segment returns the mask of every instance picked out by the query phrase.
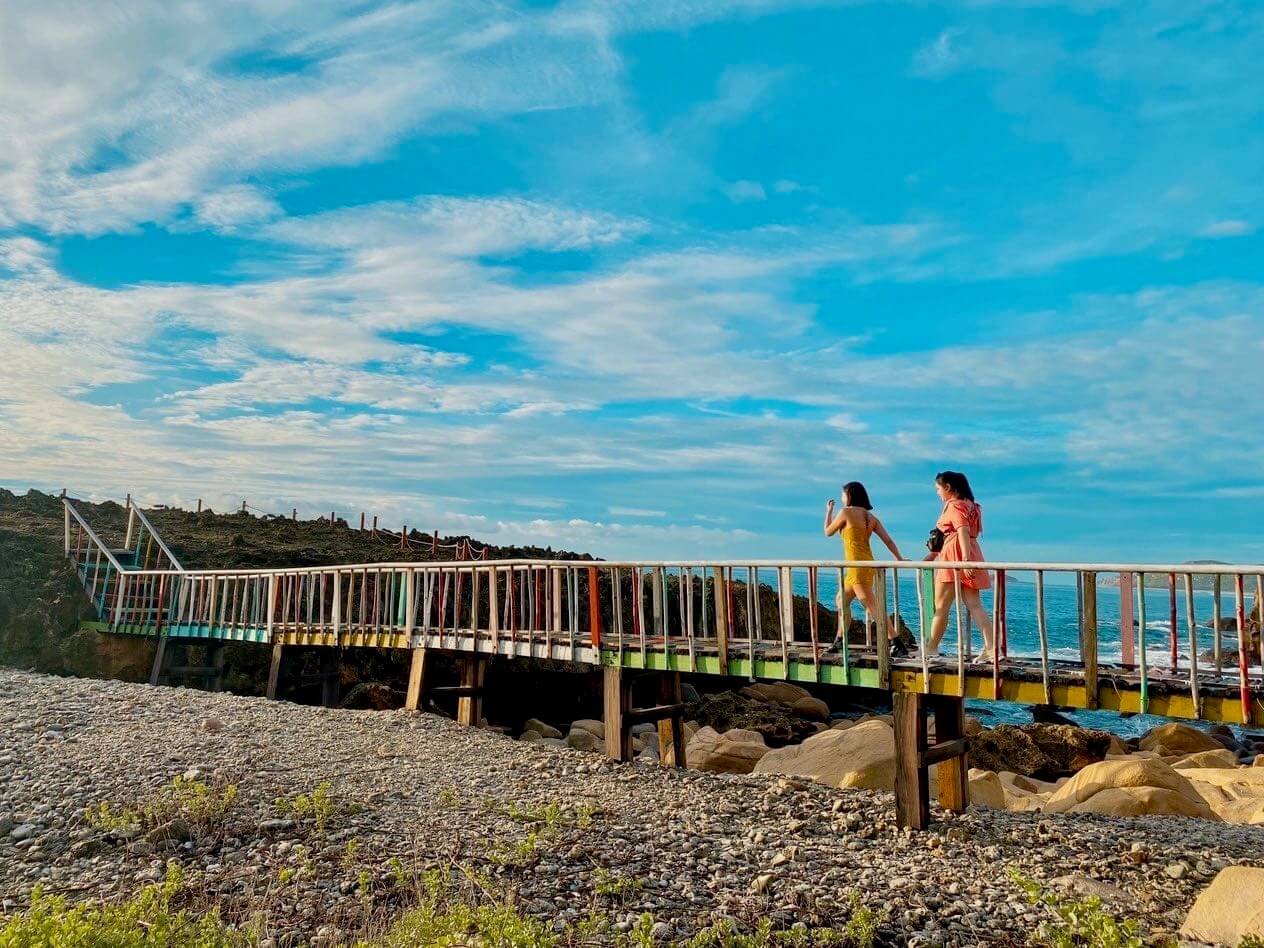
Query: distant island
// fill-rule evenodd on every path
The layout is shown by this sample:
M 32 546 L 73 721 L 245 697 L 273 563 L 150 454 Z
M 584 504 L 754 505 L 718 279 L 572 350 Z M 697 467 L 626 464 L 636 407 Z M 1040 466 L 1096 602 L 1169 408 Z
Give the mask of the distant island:
M 1166 573 L 1145 573 L 1145 584 L 1147 589 L 1166 589 L 1168 585 L 1168 578 Z M 1193 588 L 1207 591 L 1214 590 L 1216 576 L 1203 574 L 1193 576 Z M 1118 574 L 1099 575 L 1098 586 L 1117 588 L 1120 584 Z M 1189 560 L 1180 564 L 1189 567 L 1230 565 L 1222 561 L 1212 560 Z M 1233 577 L 1227 575 L 1222 577 L 1221 592 L 1232 594 L 1234 586 Z M 1252 577 L 1247 577 L 1246 592 L 1250 595 L 1254 590 L 1254 583 Z M 1177 583 L 1178 590 L 1184 588 L 1184 577 L 1178 574 Z

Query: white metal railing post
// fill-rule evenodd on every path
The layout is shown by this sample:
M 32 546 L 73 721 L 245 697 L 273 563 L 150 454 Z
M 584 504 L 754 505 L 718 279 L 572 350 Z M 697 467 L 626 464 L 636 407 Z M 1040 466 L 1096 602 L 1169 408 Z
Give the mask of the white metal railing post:
M 71 519 L 69 507 L 67 502 L 63 499 L 64 531 L 64 552 L 66 556 L 70 556 L 71 546 Z
M 276 595 L 276 573 L 270 573 L 268 579 L 268 598 L 266 618 L 266 632 L 269 643 L 272 643 L 275 607 Z M 212 597 L 211 601 L 213 602 L 214 587 L 212 584 Z
M 135 510 L 129 493 L 127 498 L 126 505 L 128 517 L 125 543 L 123 549 L 131 550 L 134 535 L 136 519 L 135 514 Z

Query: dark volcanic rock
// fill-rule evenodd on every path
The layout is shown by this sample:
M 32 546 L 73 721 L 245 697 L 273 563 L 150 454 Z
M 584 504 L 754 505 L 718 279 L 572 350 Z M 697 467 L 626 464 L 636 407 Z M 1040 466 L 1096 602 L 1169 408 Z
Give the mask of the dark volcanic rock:
M 688 716 L 704 726 L 709 726 L 721 733 L 733 728 L 743 728 L 759 732 L 771 748 L 799 742 L 816 733 L 819 729 L 812 723 L 797 715 L 788 706 L 771 702 L 756 701 L 733 692 L 704 695 L 701 700 L 689 707 Z
M 1104 759 L 1110 744 L 1110 733 L 1059 724 L 1032 724 L 1028 725 L 1002 725 L 983 731 L 971 740 L 969 766 L 998 772 L 1007 771 L 1044 780 L 1053 780 L 1073 773 L 1090 764 Z

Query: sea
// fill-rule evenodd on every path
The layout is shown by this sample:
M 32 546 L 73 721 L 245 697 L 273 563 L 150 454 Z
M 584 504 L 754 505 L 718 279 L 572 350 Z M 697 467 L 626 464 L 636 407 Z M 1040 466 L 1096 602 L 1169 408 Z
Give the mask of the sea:
M 1079 661 L 1079 604 L 1076 586 L 1050 581 L 1048 574 L 1043 592 L 1050 660 Z M 1014 657 L 1040 657 L 1035 584 L 1010 575 L 1006 584 L 1008 656 Z M 1170 592 L 1165 588 L 1146 588 L 1146 655 L 1151 668 L 1171 670 Z M 1099 662 L 1119 662 L 1122 658 L 1120 587 L 1101 586 L 1097 589 Z M 1063 713 L 1084 726 L 1109 730 L 1122 736 L 1136 736 L 1169 719 L 1146 715 L 1124 715 L 1103 711 L 1076 711 Z M 1031 722 L 1031 713 L 1028 707 L 1007 702 L 967 701 L 968 713 L 978 716 L 986 724 Z M 1214 592 L 1194 589 L 1193 596 L 1199 654 L 1213 648 Z M 919 624 L 916 578 L 909 572 L 900 576 L 898 584 L 899 613 L 916 636 Z M 1178 584 L 1177 598 L 1178 668 L 1189 671 L 1189 636 L 1185 594 Z M 817 595 L 822 604 L 832 609 L 838 587 L 835 571 L 820 570 Z M 940 651 L 955 656 L 957 649 L 955 610 Z M 1221 594 L 1221 619 L 1234 614 L 1234 599 L 1231 587 Z M 1222 650 L 1237 651 L 1237 630 L 1221 629 Z M 808 595 L 807 578 L 795 573 L 795 594 Z M 971 637 L 974 654 L 982 648 L 982 635 L 974 628 Z M 981 596 L 989 611 L 993 610 L 995 590 L 988 590 Z M 775 587 L 775 571 L 761 571 L 761 579 Z M 1135 593 L 1133 589 L 1134 634 L 1140 635 L 1135 626 Z M 1248 606 L 1254 602 L 1253 590 L 1248 590 Z M 895 597 L 888 587 L 888 609 Z M 853 603 L 853 613 L 859 618 L 861 608 Z

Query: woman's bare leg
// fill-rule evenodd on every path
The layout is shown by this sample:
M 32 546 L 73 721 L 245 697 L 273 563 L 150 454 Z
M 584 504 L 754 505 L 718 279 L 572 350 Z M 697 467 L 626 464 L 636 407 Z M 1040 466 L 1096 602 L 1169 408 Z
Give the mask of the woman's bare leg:
M 864 620 L 867 622 L 870 616 L 876 616 L 875 597 L 871 587 L 857 581 L 850 589 L 853 598 L 860 603 L 865 612 Z
M 846 636 L 852 616 L 851 611 L 851 604 L 856 597 L 851 588 L 844 588 L 836 599 L 836 605 L 838 605 L 838 629 L 836 635 L 836 641 L 840 641 Z
M 932 624 L 931 640 L 928 647 L 929 653 L 933 655 L 938 653 L 941 641 L 947 630 L 949 615 L 955 596 L 953 584 L 936 582 L 934 588 L 934 614 Z
M 992 619 L 987 609 L 983 604 L 978 590 L 963 588 L 962 593 L 963 603 L 981 631 L 984 639 L 984 650 L 980 657 L 985 660 L 991 660 L 994 648 Z

